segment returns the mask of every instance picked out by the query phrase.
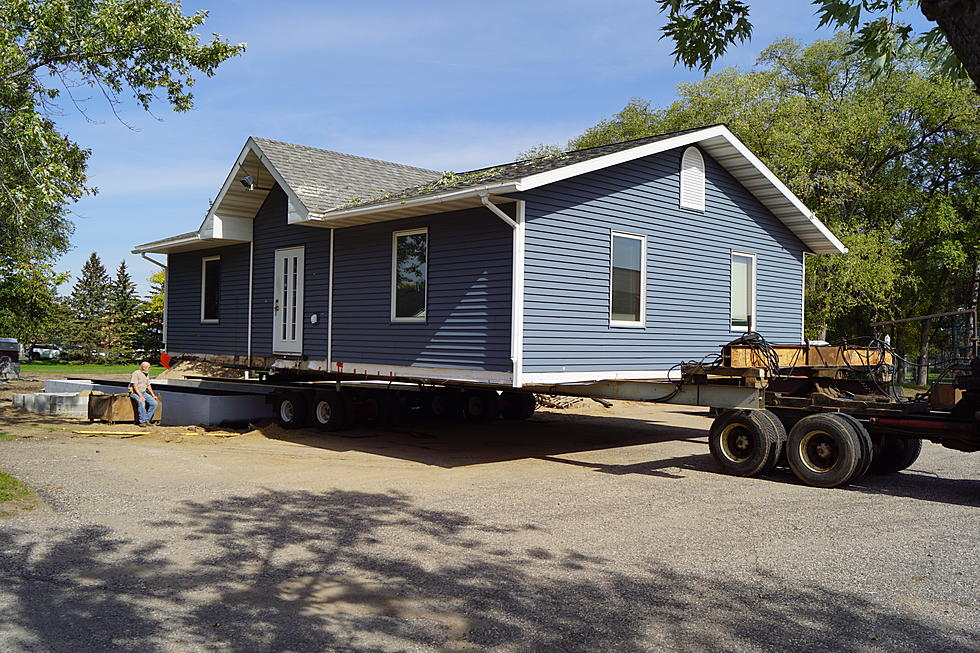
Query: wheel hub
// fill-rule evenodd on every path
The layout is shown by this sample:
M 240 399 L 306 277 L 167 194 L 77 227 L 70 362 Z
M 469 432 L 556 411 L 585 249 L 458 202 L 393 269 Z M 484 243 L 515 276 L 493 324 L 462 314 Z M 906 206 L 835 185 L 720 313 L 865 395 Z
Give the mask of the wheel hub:
M 726 426 L 722 434 L 721 441 L 721 445 L 722 451 L 726 458 L 734 462 L 743 462 L 749 459 L 752 455 L 755 449 L 753 440 L 750 434 L 744 425 L 736 423 Z
M 815 430 L 805 434 L 800 443 L 800 457 L 803 463 L 813 472 L 824 473 L 831 471 L 839 462 L 840 454 L 837 443 L 831 435 L 824 431 Z

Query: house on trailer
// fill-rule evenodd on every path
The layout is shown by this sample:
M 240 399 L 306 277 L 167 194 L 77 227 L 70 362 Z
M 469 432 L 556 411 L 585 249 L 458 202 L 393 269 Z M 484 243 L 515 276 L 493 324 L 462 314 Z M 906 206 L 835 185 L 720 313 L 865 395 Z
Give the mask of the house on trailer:
M 138 246 L 133 253 L 166 255 L 165 347 L 169 354 L 251 366 L 522 387 L 597 380 L 663 378 L 678 361 L 704 357 L 749 329 L 776 343 L 800 343 L 803 338 L 803 290 L 805 255 L 845 252 L 843 245 L 759 159 L 722 124 L 454 174 L 258 138 L 249 138 L 198 230 Z

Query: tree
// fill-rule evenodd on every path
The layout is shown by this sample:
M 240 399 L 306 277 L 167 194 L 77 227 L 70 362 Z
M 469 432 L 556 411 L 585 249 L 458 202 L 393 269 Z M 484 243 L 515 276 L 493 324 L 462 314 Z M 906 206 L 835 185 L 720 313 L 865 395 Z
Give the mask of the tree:
M 121 261 L 109 290 L 109 309 L 111 316 L 112 330 L 110 347 L 120 356 L 130 359 L 138 327 L 142 303 L 137 293 L 136 287 L 127 270 L 125 261 Z
M 97 253 L 93 252 L 84 265 L 74 286 L 68 302 L 73 314 L 73 343 L 82 346 L 81 354 L 84 359 L 93 360 L 99 358 L 97 353 L 102 353 L 111 340 L 111 288 L 110 279 Z
M 178 112 L 192 109 L 194 73 L 212 76 L 219 64 L 244 50 L 244 44 L 233 45 L 216 36 L 204 43 L 195 32 L 205 21 L 206 11 L 184 16 L 180 3 L 163 0 L 7 0 L 0 4 L 0 238 L 5 256 L 21 263 L 52 260 L 66 251 L 73 228 L 67 207 L 85 194 L 97 192 L 87 185 L 85 172 L 90 152 L 59 132 L 52 118 L 61 110 L 57 104 L 63 95 L 84 114 L 84 100 L 76 95 L 78 87 L 97 89 L 114 111 L 128 93 L 146 111 L 158 100 Z
M 846 36 L 805 46 L 791 40 L 781 40 L 764 51 L 755 70 L 744 72 L 731 68 L 678 88 L 679 99 L 667 108 L 653 108 L 647 101 L 633 99 L 623 110 L 568 142 L 568 149 L 589 147 L 716 123 L 726 123 L 844 242 L 850 251 L 844 255 L 811 257 L 807 263 L 807 336 L 833 339 L 870 332 L 868 323 L 960 308 L 971 301 L 980 245 L 980 100 L 970 89 L 927 72 L 920 52 L 903 54 L 888 76 L 875 76 L 863 60 L 850 56 Z M 928 350 L 928 334 L 919 341 L 919 356 Z M 548 146 L 539 146 L 532 154 L 553 152 Z
M 57 286 L 67 280 L 67 275 L 55 272 L 50 264 L 40 264 L 30 265 L 5 256 L 0 256 L 0 333 L 4 337 L 15 337 L 23 344 L 29 345 L 42 340 L 48 340 L 47 335 L 58 313 L 59 301 L 57 294 Z
M 820 25 L 845 30 L 853 36 L 851 52 L 861 52 L 868 60 L 875 74 L 886 69 L 912 47 L 920 46 L 931 64 L 954 78 L 971 78 L 975 87 L 980 87 L 980 41 L 976 36 L 980 31 L 980 2 L 965 0 L 814 0 Z M 725 53 L 730 45 L 751 39 L 753 25 L 750 19 L 750 5 L 742 0 L 657 0 L 661 13 L 667 13 L 667 23 L 661 30 L 664 38 L 670 38 L 674 43 L 675 62 L 709 72 L 714 62 Z M 937 27 L 916 35 L 910 25 L 900 20 L 902 12 L 916 5 L 928 20 L 939 23 Z
M 161 270 L 148 277 L 151 284 L 151 291 L 148 297 L 141 304 L 134 346 L 138 351 L 141 358 L 152 362 L 158 359 L 163 346 L 163 325 L 165 281 L 165 272 Z

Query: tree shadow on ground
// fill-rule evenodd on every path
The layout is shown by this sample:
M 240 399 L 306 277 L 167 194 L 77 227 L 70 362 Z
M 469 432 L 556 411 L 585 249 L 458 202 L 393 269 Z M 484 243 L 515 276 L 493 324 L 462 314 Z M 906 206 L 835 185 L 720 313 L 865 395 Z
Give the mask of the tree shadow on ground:
M 5 650 L 79 651 L 84 650 L 380 651 L 408 650 L 607 651 L 669 650 L 714 651 L 781 650 L 821 651 L 974 650 L 970 633 L 948 628 L 927 616 L 884 603 L 885 599 L 811 581 L 804 583 L 756 572 L 745 578 L 674 569 L 665 556 L 650 555 L 645 565 L 625 571 L 614 561 L 587 555 L 556 543 L 553 550 L 525 544 L 537 528 L 530 523 L 486 524 L 459 512 L 423 509 L 402 493 L 263 491 L 255 495 L 181 504 L 169 519 L 153 523 L 155 540 L 139 542 L 118 538 L 102 527 L 84 527 L 45 538 L 8 528 L 0 536 L 0 642 Z

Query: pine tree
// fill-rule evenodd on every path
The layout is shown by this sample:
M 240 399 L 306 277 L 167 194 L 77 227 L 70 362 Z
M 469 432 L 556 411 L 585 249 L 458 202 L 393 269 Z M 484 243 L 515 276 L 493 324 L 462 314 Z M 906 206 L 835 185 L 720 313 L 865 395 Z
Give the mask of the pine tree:
M 112 282 L 109 291 L 109 308 L 111 316 L 111 332 L 109 345 L 114 357 L 118 358 L 131 359 L 134 343 L 140 320 L 141 301 L 137 293 L 136 287 L 128 272 L 125 261 L 122 261 Z
M 136 348 L 140 350 L 140 357 L 151 362 L 158 360 L 163 347 L 162 333 L 164 309 L 165 277 L 165 272 L 161 270 L 151 275 L 148 279 L 152 287 L 149 294 L 141 305 L 142 309 L 139 325 L 137 331 Z
M 82 268 L 81 274 L 76 280 L 68 303 L 73 313 L 74 342 L 82 346 L 81 355 L 88 360 L 100 359 L 96 352 L 100 352 L 109 344 L 110 334 L 111 300 L 110 302 L 111 286 L 110 279 L 97 253 L 93 252 Z

